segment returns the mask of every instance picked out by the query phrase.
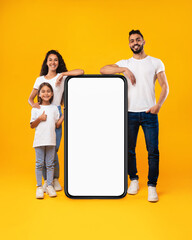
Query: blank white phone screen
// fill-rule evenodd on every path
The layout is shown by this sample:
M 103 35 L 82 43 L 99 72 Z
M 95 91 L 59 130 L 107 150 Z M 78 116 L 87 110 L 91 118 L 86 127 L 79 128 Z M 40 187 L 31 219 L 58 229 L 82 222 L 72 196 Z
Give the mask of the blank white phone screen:
M 72 77 L 68 82 L 68 156 L 68 193 L 73 196 L 120 196 L 124 191 L 124 172 L 125 168 L 124 159 L 124 116 L 125 112 L 124 103 L 124 81 L 119 76 L 110 78 L 104 77 L 88 77 L 84 78 L 80 77 Z

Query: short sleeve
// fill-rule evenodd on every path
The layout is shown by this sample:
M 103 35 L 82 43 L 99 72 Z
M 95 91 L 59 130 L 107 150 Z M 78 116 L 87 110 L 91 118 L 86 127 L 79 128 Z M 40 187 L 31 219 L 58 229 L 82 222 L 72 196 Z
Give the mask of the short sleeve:
M 157 74 L 162 71 L 165 71 L 165 67 L 163 63 L 160 59 L 157 59 L 155 62 L 155 66 L 156 74 Z
M 31 123 L 37 119 L 37 112 L 35 108 L 32 108 L 31 113 L 31 118 L 30 123 Z
M 119 66 L 120 67 L 125 67 L 125 60 L 121 60 L 115 63 L 115 64 Z
M 35 89 L 39 89 L 40 84 L 40 80 L 39 77 L 38 77 L 35 82 L 34 86 L 32 87 Z

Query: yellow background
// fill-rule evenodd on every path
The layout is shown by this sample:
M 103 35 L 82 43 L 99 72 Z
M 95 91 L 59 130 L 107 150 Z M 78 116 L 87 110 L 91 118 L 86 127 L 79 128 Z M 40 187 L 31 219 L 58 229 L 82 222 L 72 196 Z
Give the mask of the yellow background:
M 0 99 L 1 111 L 0 126 L 1 137 L 0 184 L 0 234 L 2 239 L 91 239 L 191 239 L 192 189 L 191 185 L 192 181 L 191 170 L 192 165 L 191 148 L 192 131 L 191 126 L 191 96 L 192 86 L 191 82 L 192 28 L 192 4 L 190 0 L 177 1 L 171 0 L 154 1 L 150 0 L 124 1 L 58 0 L 35 0 L 31 1 L 17 0 L 0 0 L 0 20 L 1 24 L 0 51 L 1 90 Z M 104 65 L 114 63 L 121 59 L 131 58 L 132 54 L 128 45 L 128 32 L 133 29 L 140 29 L 146 41 L 145 52 L 149 55 L 159 58 L 164 62 L 170 89 L 170 93 L 159 114 L 160 128 L 160 175 L 157 189 L 160 201 L 154 204 L 147 202 L 147 155 L 143 133 L 140 129 L 137 147 L 138 168 L 140 179 L 140 193 L 135 196 L 127 196 L 120 200 L 71 200 L 64 195 L 63 191 L 59 193 L 57 198 L 51 199 L 46 195 L 44 200 L 35 200 L 36 181 L 35 176 L 35 152 L 32 146 L 34 131 L 29 126 L 31 108 L 27 101 L 35 80 L 39 75 L 41 65 L 47 51 L 51 49 L 56 49 L 62 54 L 68 69 L 83 68 L 87 74 L 99 73 L 99 69 Z M 63 138 L 59 153 L 61 172 L 60 181 L 63 187 Z M 160 88 L 157 83 L 156 91 L 158 99 Z

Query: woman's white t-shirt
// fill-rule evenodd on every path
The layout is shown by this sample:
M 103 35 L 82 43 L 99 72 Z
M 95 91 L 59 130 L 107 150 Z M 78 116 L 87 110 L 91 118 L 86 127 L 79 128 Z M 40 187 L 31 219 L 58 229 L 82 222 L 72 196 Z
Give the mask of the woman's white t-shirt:
M 125 75 L 128 81 L 128 111 L 133 112 L 140 112 L 145 111 L 149 109 L 156 104 L 155 93 L 155 83 L 157 78 L 157 74 L 162 71 L 165 71 L 165 68 L 163 62 L 159 59 L 149 56 L 145 57 L 147 58 L 141 59 L 139 60 L 132 57 L 132 58 L 125 60 L 121 60 L 116 63 L 119 67 L 127 67 L 134 75 L 136 79 L 136 84 L 132 86 L 130 79 Z
M 31 118 L 30 123 L 36 120 L 39 116 L 43 114 L 44 110 L 47 117 L 46 121 L 41 121 L 37 127 L 35 129 L 35 135 L 33 145 L 33 147 L 46 146 L 55 146 L 56 144 L 56 132 L 55 134 L 56 122 L 58 121 L 59 117 L 60 116 L 59 111 L 56 105 L 51 104 L 49 105 L 40 105 L 40 109 L 36 108 L 32 108 L 31 113 Z
M 38 90 L 40 85 L 44 82 L 46 82 L 50 84 L 52 86 L 54 95 L 52 103 L 53 104 L 57 106 L 60 106 L 61 101 L 64 90 L 64 82 L 67 76 L 65 76 L 63 77 L 61 82 L 59 86 L 55 86 L 56 81 L 60 74 L 59 72 L 54 78 L 47 80 L 49 79 L 47 79 L 43 76 L 41 76 L 37 78 L 33 87 L 33 88 Z

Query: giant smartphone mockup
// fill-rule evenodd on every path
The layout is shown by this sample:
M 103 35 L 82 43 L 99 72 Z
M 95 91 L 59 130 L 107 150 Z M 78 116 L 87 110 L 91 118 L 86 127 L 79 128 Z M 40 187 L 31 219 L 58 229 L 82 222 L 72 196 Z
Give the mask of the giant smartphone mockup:
M 65 194 L 71 198 L 121 198 L 125 196 L 127 191 L 127 147 L 128 143 L 127 134 L 127 82 L 126 78 L 120 75 L 83 75 L 77 76 L 67 77 L 65 81 L 65 141 L 65 167 Z

